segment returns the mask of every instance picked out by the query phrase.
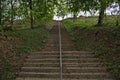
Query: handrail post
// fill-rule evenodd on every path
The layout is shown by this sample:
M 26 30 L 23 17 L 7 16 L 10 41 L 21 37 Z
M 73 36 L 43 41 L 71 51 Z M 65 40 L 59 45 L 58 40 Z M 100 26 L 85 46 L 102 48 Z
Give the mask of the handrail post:
M 62 23 L 58 22 L 59 34 L 59 46 L 60 58 L 60 80 L 62 80 L 62 55 L 61 42 L 61 24 Z

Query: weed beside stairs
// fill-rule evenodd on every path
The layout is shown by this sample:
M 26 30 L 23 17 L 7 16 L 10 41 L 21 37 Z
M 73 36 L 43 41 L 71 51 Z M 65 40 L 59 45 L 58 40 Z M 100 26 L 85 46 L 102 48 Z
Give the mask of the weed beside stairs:
M 20 67 L 24 61 L 24 60 L 29 53 L 39 50 L 41 50 L 44 46 L 47 40 L 48 36 L 49 35 L 47 30 L 43 27 L 39 27 L 41 28 L 33 29 L 27 29 L 14 31 L 0 32 L 0 80 L 14 80 L 16 72 L 19 71 Z
M 94 24 L 92 28 L 91 24 L 89 27 L 84 25 L 85 26 L 81 25 L 78 21 L 79 25 L 75 25 L 75 23 L 77 23 L 77 21 L 75 22 L 70 22 L 70 20 L 66 20 L 64 21 L 63 22 L 63 23 L 68 32 L 70 32 L 70 33 L 72 36 L 76 49 L 81 51 L 84 50 L 90 51 L 94 51 L 96 56 L 100 58 L 108 67 L 108 71 L 110 71 L 116 79 L 120 80 L 120 27 L 116 26 L 112 27 L 108 27 L 104 26 L 100 27 L 94 27 Z M 90 23 L 89 22 L 87 23 L 86 24 L 86 25 Z M 72 24 L 74 23 L 74 25 Z

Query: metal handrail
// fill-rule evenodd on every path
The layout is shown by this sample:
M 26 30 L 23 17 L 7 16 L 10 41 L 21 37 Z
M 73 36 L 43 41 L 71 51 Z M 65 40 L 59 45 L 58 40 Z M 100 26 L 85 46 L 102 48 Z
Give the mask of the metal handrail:
M 58 23 L 59 35 L 59 45 L 60 57 L 60 80 L 62 80 L 62 55 L 61 42 L 61 30 L 60 26 L 61 28 L 61 23 L 59 21 Z

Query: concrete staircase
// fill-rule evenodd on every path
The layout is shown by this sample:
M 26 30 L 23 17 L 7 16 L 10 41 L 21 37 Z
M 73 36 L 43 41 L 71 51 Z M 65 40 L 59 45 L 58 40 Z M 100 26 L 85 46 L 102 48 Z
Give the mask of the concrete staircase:
M 62 38 L 62 53 L 63 71 L 63 80 L 114 80 L 113 78 L 107 70 L 105 65 L 97 58 L 95 56 L 93 52 L 83 51 L 76 51 L 76 49 L 75 49 L 72 41 L 68 33 L 69 32 L 66 32 L 64 28 L 61 28 Z M 17 80 L 60 80 L 60 69 L 59 52 L 59 48 L 58 27 L 56 26 L 51 30 L 50 35 L 48 42 L 46 46 L 42 51 L 33 53 L 27 57 L 26 61 L 21 69 L 21 71 L 18 75 L 16 79 Z

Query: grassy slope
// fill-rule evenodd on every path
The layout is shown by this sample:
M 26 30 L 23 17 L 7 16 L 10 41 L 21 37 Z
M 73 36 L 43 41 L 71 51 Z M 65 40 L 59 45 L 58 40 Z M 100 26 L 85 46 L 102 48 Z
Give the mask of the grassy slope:
M 68 26 L 65 28 L 69 31 L 70 31 L 75 27 L 91 27 L 97 23 L 97 19 L 93 17 L 94 18 L 87 18 L 81 17 L 81 19 L 77 19 L 77 21 L 73 22 L 73 20 L 72 19 L 68 19 L 64 20 L 65 26 Z
M 15 31 L 1 32 L 0 35 L 0 79 L 3 80 L 13 80 L 13 79 L 15 76 L 15 72 L 19 70 L 19 68 L 23 62 L 25 57 L 29 54 L 28 53 L 38 50 L 42 49 L 44 47 L 45 43 L 47 40 L 48 36 L 48 32 L 45 28 L 41 27 L 39 28 L 38 28 L 32 30 L 30 29 Z
M 120 28 L 118 27 L 105 27 L 107 26 L 101 27 L 91 27 L 94 26 L 97 22 L 96 23 L 97 19 L 96 17 L 95 17 L 91 18 L 81 18 L 76 21 L 77 22 L 72 22 L 72 20 L 68 19 L 63 21 L 63 23 L 66 28 L 70 33 L 71 34 L 72 34 L 75 44 L 76 48 L 79 50 L 83 50 L 94 51 L 97 57 L 99 57 L 104 60 L 105 64 L 109 67 L 108 68 L 116 78 L 120 78 L 120 53 L 119 55 L 120 51 Z M 109 26 L 114 26 L 113 21 L 111 21 L 111 19 L 106 22 L 103 22 Z

